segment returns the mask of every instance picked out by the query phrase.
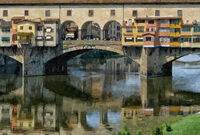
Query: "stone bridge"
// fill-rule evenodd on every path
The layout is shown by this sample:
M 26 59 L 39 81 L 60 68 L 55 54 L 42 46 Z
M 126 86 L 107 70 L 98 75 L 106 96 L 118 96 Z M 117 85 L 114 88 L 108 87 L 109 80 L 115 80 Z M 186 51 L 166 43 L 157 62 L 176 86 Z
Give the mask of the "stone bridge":
M 64 41 L 62 46 L 54 47 L 38 47 L 22 46 L 22 48 L 18 48 L 8 47 L 7 48 L 3 47 L 0 48 L 0 54 L 2 54 L 10 57 L 21 63 L 22 63 L 22 69 L 24 77 L 25 76 L 39 75 L 56 74 L 67 74 L 67 61 L 72 58 L 87 51 L 96 49 L 101 50 L 109 51 L 119 53 L 117 54 L 123 55 L 129 58 L 140 65 L 140 71 L 141 75 L 148 76 L 172 76 L 172 62 L 179 58 L 192 53 L 200 53 L 200 47 L 191 48 L 193 47 L 154 47 L 132 46 L 124 46 L 118 41 L 109 41 L 95 40 L 91 41 L 85 40 L 80 41 L 78 40 L 76 41 Z

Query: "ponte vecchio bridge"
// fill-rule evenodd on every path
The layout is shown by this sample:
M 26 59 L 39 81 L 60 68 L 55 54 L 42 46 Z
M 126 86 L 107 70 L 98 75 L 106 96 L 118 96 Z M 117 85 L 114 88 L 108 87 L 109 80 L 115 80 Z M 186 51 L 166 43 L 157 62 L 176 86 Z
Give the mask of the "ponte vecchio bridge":
M 200 52 L 200 38 L 200 27 L 197 25 L 200 20 L 200 0 L 139 0 L 86 0 L 59 0 L 55 1 L 51 0 L 0 0 L 0 18 L 7 23 L 10 30 L 3 29 L 6 23 L 1 23 L 2 29 L 0 33 L 1 38 L 0 47 L 0 53 L 8 56 L 22 63 L 23 71 L 23 75 L 34 75 L 57 74 L 61 74 L 66 72 L 66 61 L 69 59 L 89 50 L 96 49 L 105 50 L 115 52 L 128 57 L 140 65 L 140 71 L 143 76 L 158 76 L 171 75 L 173 61 L 181 57 L 192 53 L 196 53 Z M 145 46 L 140 44 L 124 43 L 123 41 L 125 37 L 123 31 L 117 35 L 123 38 L 122 39 L 112 40 L 111 38 L 107 39 L 108 30 L 111 23 L 116 22 L 120 28 L 120 32 L 124 27 L 124 22 L 131 19 L 136 20 L 139 18 L 160 18 L 158 17 L 181 18 L 181 23 L 185 28 L 183 41 L 179 41 L 180 34 L 183 33 L 182 28 L 175 25 L 172 28 L 175 34 L 173 36 L 174 38 L 172 42 L 184 42 L 181 45 L 165 46 L 156 45 L 152 46 Z M 35 45 L 26 44 L 21 42 L 22 40 L 21 36 L 25 36 L 28 30 L 30 35 L 29 35 L 34 41 Z M 76 29 L 72 35 L 69 31 L 68 35 L 64 33 L 71 22 L 76 25 Z M 89 35 L 85 34 L 85 33 L 90 25 L 99 30 L 93 33 L 92 29 Z M 154 29 L 147 34 L 151 35 L 156 35 L 157 30 Z M 171 40 L 169 35 L 164 35 L 163 40 Z M 21 20 L 11 22 L 13 18 L 24 18 Z M 164 27 L 171 31 L 171 25 Z M 11 44 L 19 39 L 20 41 L 15 45 Z M 74 40 L 67 41 L 71 35 Z M 50 41 L 55 41 L 55 44 L 50 45 Z M 143 32 L 148 31 L 144 25 Z M 53 21 L 57 23 L 53 28 Z M 96 32 L 96 37 L 91 34 Z M 138 40 L 135 36 L 133 40 Z M 35 21 L 38 19 L 43 21 Z M 18 26 L 14 26 L 15 22 Z M 27 29 L 24 28 L 28 25 Z M 192 33 L 191 29 L 194 29 Z M 42 30 L 43 34 L 40 34 Z M 139 29 L 137 25 L 137 30 Z

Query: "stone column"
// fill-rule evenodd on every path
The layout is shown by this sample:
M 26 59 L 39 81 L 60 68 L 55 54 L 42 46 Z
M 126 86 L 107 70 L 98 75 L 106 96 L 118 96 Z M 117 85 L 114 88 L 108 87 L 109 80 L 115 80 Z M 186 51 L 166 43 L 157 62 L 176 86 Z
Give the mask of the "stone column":
M 100 40 L 103 40 L 103 29 L 101 29 L 100 34 Z
M 81 37 L 82 37 L 81 33 L 81 29 L 79 29 L 78 32 L 78 40 L 82 40 Z
M 148 48 L 143 48 L 142 51 L 140 61 L 140 74 L 143 76 L 149 77 L 164 76 L 171 76 L 172 74 L 172 62 L 167 62 L 166 59 L 166 53 L 162 52 L 161 48 L 155 47 L 157 48 L 153 47 L 154 48 L 146 47 Z

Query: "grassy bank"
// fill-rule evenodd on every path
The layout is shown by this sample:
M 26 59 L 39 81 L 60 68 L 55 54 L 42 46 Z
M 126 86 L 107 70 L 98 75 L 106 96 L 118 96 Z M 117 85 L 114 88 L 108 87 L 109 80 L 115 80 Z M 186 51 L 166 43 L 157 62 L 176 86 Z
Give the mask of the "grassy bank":
M 195 115 L 191 115 L 183 118 L 179 121 L 171 125 L 172 130 L 171 132 L 167 132 L 165 128 L 163 134 L 164 135 L 200 135 L 200 115 L 198 114 L 193 114 Z

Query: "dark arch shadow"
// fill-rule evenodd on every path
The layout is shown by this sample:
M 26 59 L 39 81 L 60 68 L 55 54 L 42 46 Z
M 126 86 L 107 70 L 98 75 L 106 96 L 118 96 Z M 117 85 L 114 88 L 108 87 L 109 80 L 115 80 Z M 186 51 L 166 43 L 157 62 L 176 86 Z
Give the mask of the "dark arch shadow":
M 104 25 L 103 30 L 103 39 L 105 40 L 120 41 L 121 41 L 121 35 L 122 37 L 121 33 L 122 35 L 121 28 L 121 24 L 118 22 L 114 20 L 108 22 Z
M 77 40 L 78 38 L 78 29 L 79 29 L 77 24 L 73 21 L 69 20 L 68 20 L 64 22 L 63 22 L 61 26 L 61 36 L 62 40 Z
M 88 21 L 86 22 L 82 25 L 81 32 L 81 39 L 84 40 L 100 40 L 101 38 L 101 33 L 100 35 L 101 30 L 100 25 L 97 23 L 92 21 Z

